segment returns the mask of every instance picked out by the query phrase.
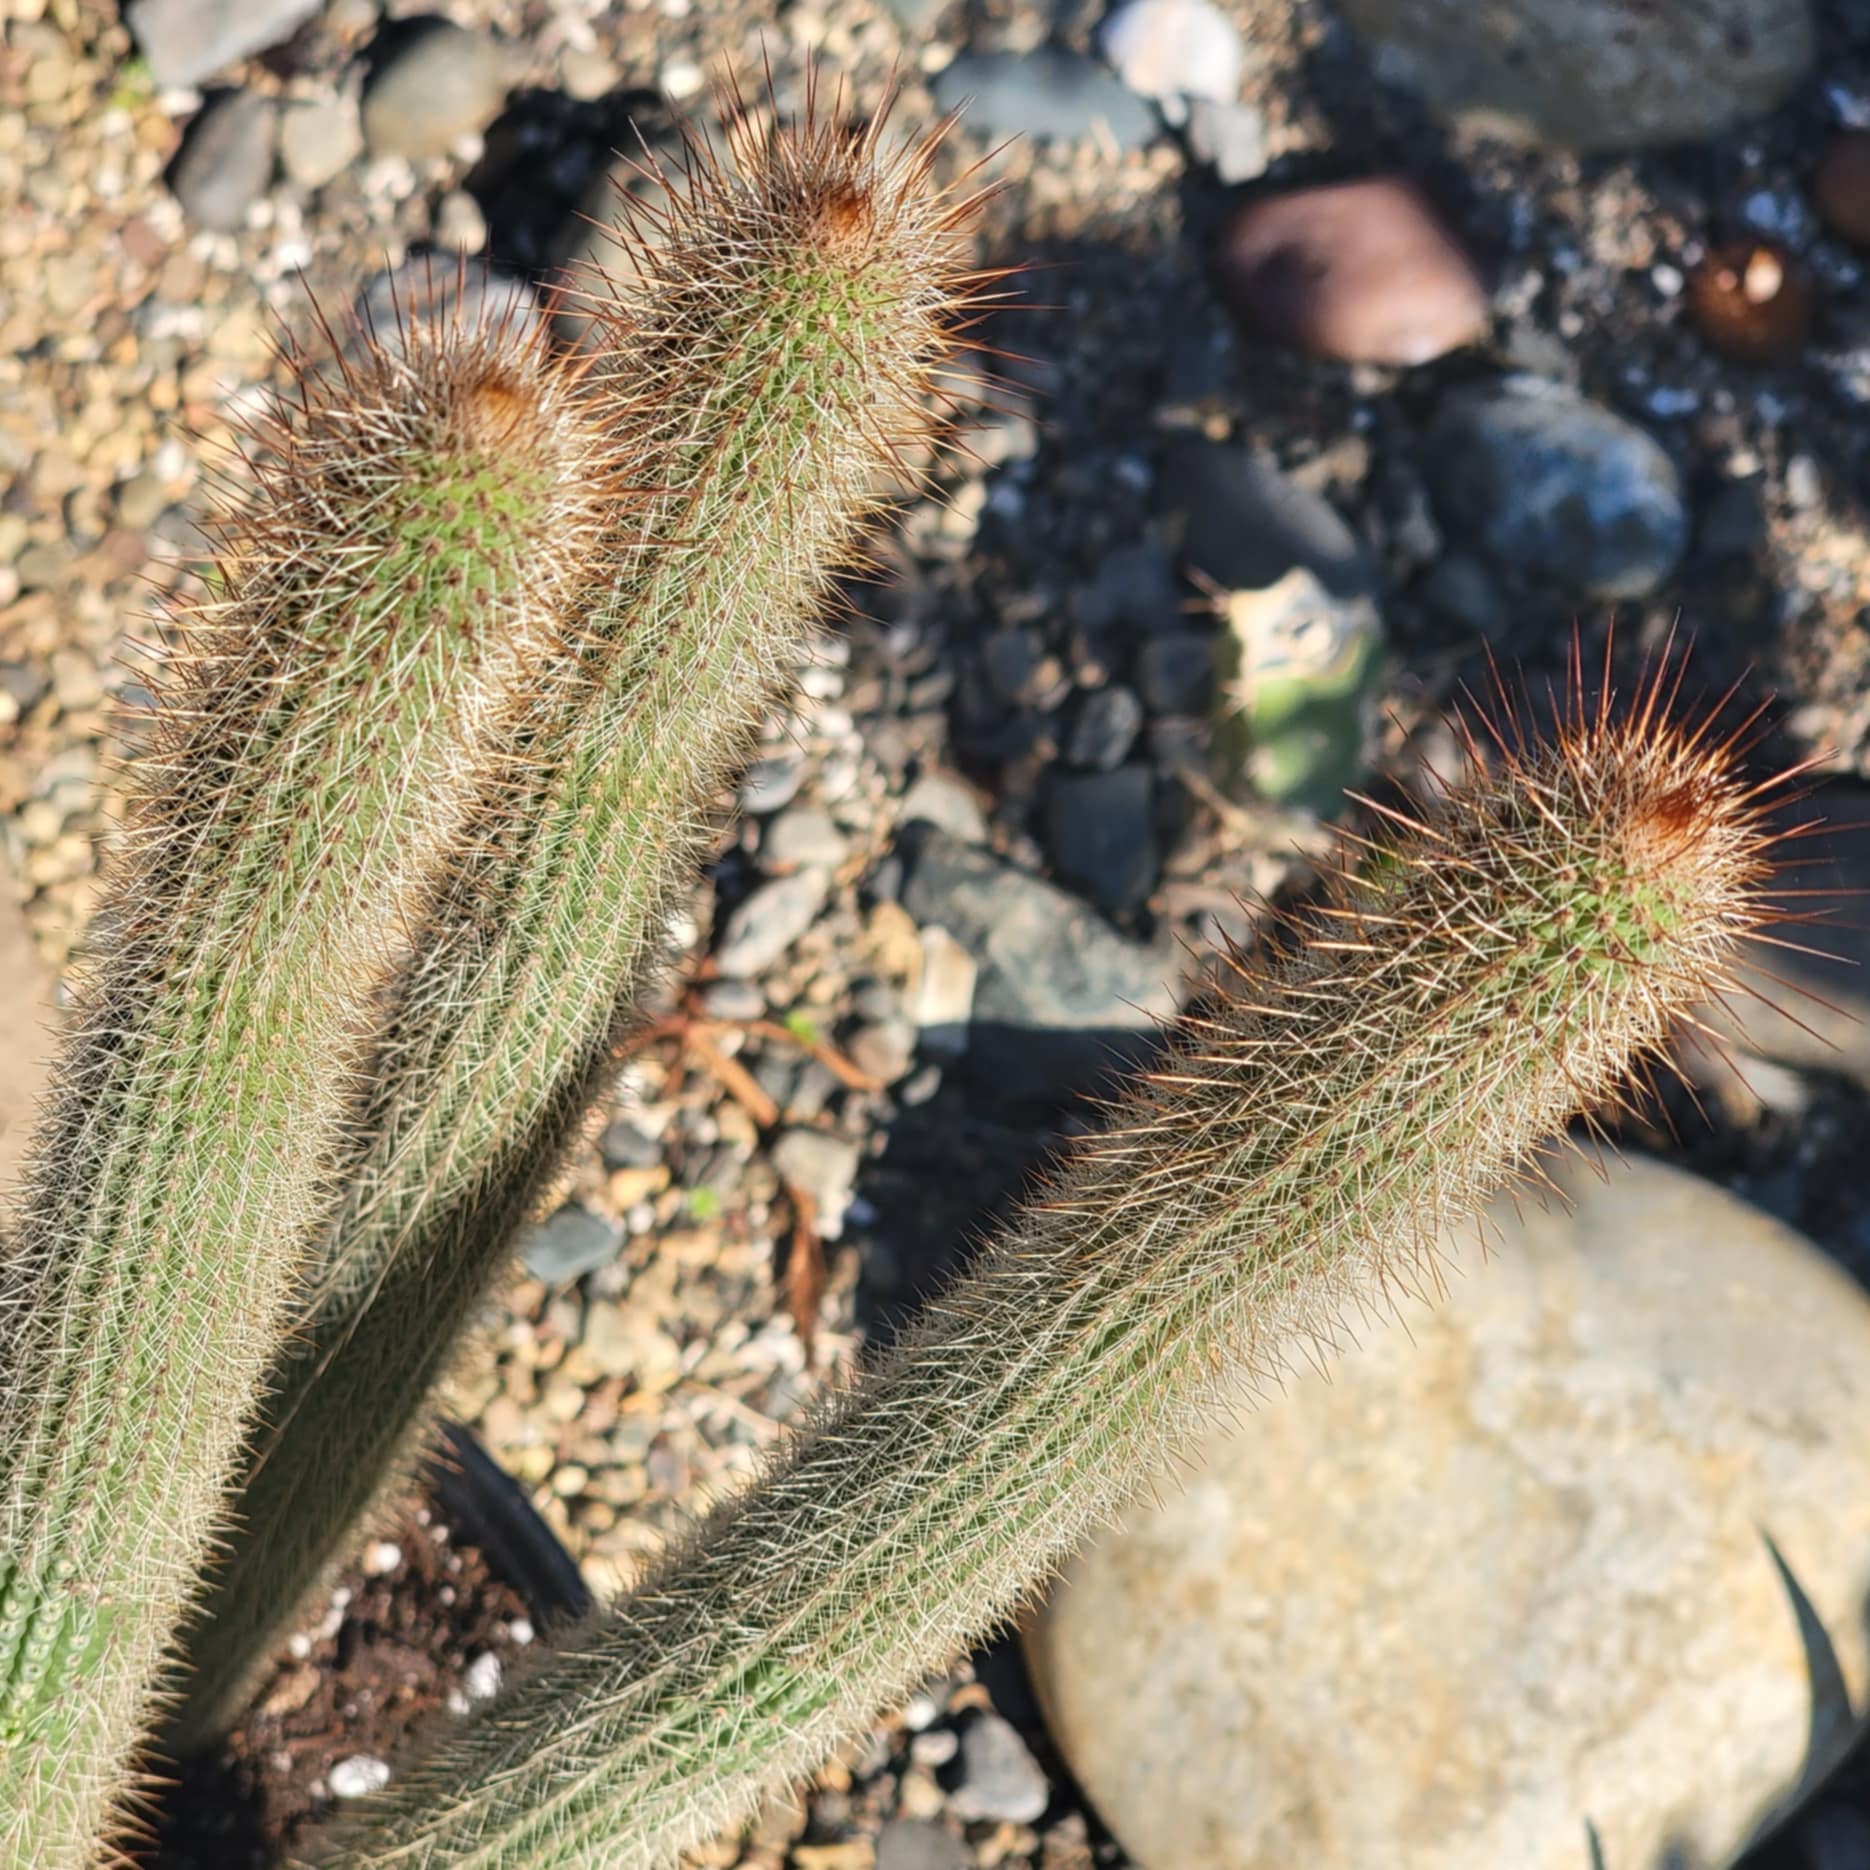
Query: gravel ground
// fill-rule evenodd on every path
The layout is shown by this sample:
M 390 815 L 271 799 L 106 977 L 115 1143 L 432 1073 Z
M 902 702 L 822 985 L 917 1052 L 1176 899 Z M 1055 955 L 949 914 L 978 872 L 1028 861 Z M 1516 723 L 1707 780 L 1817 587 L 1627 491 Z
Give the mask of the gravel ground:
M 1560 671 L 1574 621 L 1594 654 L 1614 613 L 1619 657 L 1632 662 L 1685 620 L 1702 685 L 1786 697 L 1772 752 L 1870 775 L 1864 398 L 1870 397 L 1870 288 L 1861 259 L 1813 211 L 1813 173 L 1841 130 L 1870 119 L 1870 34 L 1852 8 L 1823 11 L 1818 76 L 1766 121 L 1670 152 L 1583 158 L 1448 132 L 1385 83 L 1323 6 L 1240 0 L 1226 11 L 1244 48 L 1232 186 L 1148 111 L 1137 149 L 1105 130 L 993 147 L 1072 108 L 1034 69 L 965 126 L 948 156 L 1006 180 L 982 230 L 982 256 L 1029 268 L 985 337 L 1014 354 L 968 429 L 972 453 L 881 542 L 888 575 L 853 586 L 741 791 L 742 813 L 693 903 L 687 965 L 630 1060 L 615 1114 L 576 1164 L 496 1322 L 496 1354 L 455 1400 L 604 1590 L 616 1588 L 702 1497 L 734 1482 L 825 1381 L 941 1277 L 1127 1035 L 1174 939 L 1245 928 L 1240 896 L 1300 881 L 1317 820 L 1229 784 L 1205 732 L 1226 601 L 1179 573 L 1194 565 L 1229 590 L 1271 581 L 1221 561 L 1263 547 L 1316 577 L 1325 607 L 1388 641 L 1363 763 L 1402 773 L 1443 745 L 1434 712 L 1497 658 L 1539 680 Z M 1091 45 L 1094 7 L 799 0 L 772 16 L 729 0 L 464 0 L 443 10 L 474 39 L 412 33 L 408 8 L 339 0 L 202 89 L 162 88 L 109 4 L 0 0 L 0 839 L 36 949 L 53 970 L 80 953 L 110 801 L 112 698 L 137 694 L 151 602 L 192 577 L 205 479 L 271 374 L 273 329 L 307 330 L 308 300 L 342 308 L 407 260 L 466 252 L 536 282 L 578 249 L 612 150 L 704 100 L 705 75 L 772 68 L 784 103 L 815 56 L 868 108 L 898 71 L 907 120 L 935 115 L 958 55 Z M 1012 1653 L 1003 1646 L 944 1684 L 713 1861 L 849 1870 L 1117 1861 L 1051 1755 Z M 1412 367 L 1293 355 L 1233 320 L 1215 269 L 1242 198 L 1372 173 L 1412 178 L 1485 293 L 1479 339 Z M 1471 498 L 1475 396 L 1506 369 L 1567 386 L 1659 446 L 1623 465 L 1661 503 L 1582 589 L 1540 545 L 1498 460 Z M 1684 1128 L 1686 1156 L 1862 1262 L 1852 1170 L 1870 1133 L 1859 1092 L 1825 1080 L 1788 1116 L 1764 1105 Z M 1767 254 L 1816 305 L 1789 333 L 1735 336 L 1707 256 Z M 996 974 L 966 930 L 968 893 L 999 926 L 1026 931 L 1022 966 Z M 421 58 L 427 79 L 398 98 L 396 61 Z

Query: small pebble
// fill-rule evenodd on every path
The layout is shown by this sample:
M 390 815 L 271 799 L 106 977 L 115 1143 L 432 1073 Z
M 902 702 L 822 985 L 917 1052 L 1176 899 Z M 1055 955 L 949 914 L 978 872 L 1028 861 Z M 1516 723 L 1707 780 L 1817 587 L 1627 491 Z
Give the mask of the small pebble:
M 1215 666 L 1215 642 L 1212 632 L 1176 631 L 1154 637 L 1143 645 L 1137 660 L 1137 681 L 1144 701 L 1153 712 L 1175 714 L 1204 712 L 1211 696 Z
M 207 105 L 192 123 L 169 172 L 169 186 L 192 223 L 214 232 L 233 233 L 245 226 L 248 209 L 266 189 L 273 170 L 277 121 L 276 109 L 271 99 L 251 91 L 229 92 Z
M 504 61 L 497 45 L 488 37 L 437 18 L 409 34 L 373 74 L 365 91 L 362 109 L 362 131 L 372 156 L 400 156 L 419 162 L 447 155 L 462 138 L 484 130 L 504 106 L 506 87 Z
M 378 1540 L 367 1545 L 362 1556 L 360 1567 L 366 1577 L 386 1576 L 397 1569 L 402 1563 L 403 1555 L 400 1545 L 392 1541 Z
M 433 240 L 438 248 L 470 254 L 480 253 L 486 245 L 488 236 L 487 223 L 479 204 L 466 189 L 453 189 L 444 194 L 437 206 L 433 224 Z
M 1045 829 L 1047 848 L 1060 874 L 1082 889 L 1092 902 L 1114 915 L 1140 907 L 1156 884 L 1160 860 L 1153 822 L 1153 773 L 1149 766 L 1134 764 L 1108 772 L 1055 776 L 1048 790 Z
M 311 190 L 325 186 L 345 170 L 363 152 L 364 142 L 357 100 L 347 92 L 324 97 L 295 100 L 285 104 L 280 126 L 280 160 L 288 178 Z
M 381 1790 L 388 1785 L 392 1772 L 387 1762 L 371 1755 L 357 1754 L 338 1761 L 330 1769 L 326 1780 L 331 1794 L 335 1799 L 345 1800 L 361 1798 Z
M 280 43 L 319 8 L 319 0 L 129 0 L 124 20 L 136 37 L 154 82 L 167 89 L 194 86 L 242 58 Z M 35 11 L 15 11 L 16 18 L 35 19 Z
M 1133 691 L 1119 684 L 1110 684 L 1091 693 L 1083 703 L 1066 744 L 1066 756 L 1071 764 L 1096 770 L 1110 770 L 1124 762 L 1144 724 L 1144 706 Z
M 1196 159 L 1209 165 L 1222 185 L 1233 186 L 1253 179 L 1266 172 L 1271 155 L 1265 115 L 1256 105 L 1198 97 L 1189 103 L 1186 132 L 1189 149 Z
M 1215 248 L 1219 294 L 1247 335 L 1344 361 L 1406 366 L 1423 364 L 1478 339 L 1488 327 L 1488 302 L 1477 271 L 1415 185 L 1399 178 L 1387 177 L 1289 191 L 1249 202 L 1223 226 Z
M 537 1277 L 554 1284 L 567 1283 L 612 1262 L 622 1241 L 622 1230 L 606 1218 L 577 1202 L 560 1208 L 546 1222 L 532 1229 L 522 1242 L 521 1253 L 528 1269 Z
M 702 991 L 702 1005 L 710 1017 L 732 1021 L 746 1021 L 760 1018 L 768 1008 L 766 996 L 755 982 L 747 980 L 723 979 L 709 983 Z M 660 1153 L 658 1148 L 650 1157 L 651 1161 L 660 1160 Z
M 560 55 L 560 85 L 567 95 L 579 102 L 596 101 L 619 87 L 621 80 L 619 69 L 611 59 L 596 51 L 568 47 Z
M 886 1085 L 894 1084 L 906 1074 L 913 1060 L 916 1040 L 915 1028 L 904 1021 L 891 1019 L 861 1026 L 847 1041 L 846 1050 L 853 1063 L 869 1076 Z
M 1154 140 L 1160 127 L 1154 110 L 1100 63 L 1086 56 L 1053 46 L 1026 53 L 964 51 L 935 76 L 931 88 L 938 110 L 965 107 L 967 126 L 976 134 L 989 139 L 1019 135 L 1039 141 L 1109 141 L 1121 150 L 1140 148 Z
M 1003 1718 L 990 1712 L 980 1712 L 961 1729 L 958 1754 L 943 1777 L 949 1793 L 949 1806 L 965 1821 L 996 1821 L 1027 1825 L 1039 1819 L 1050 1802 L 1051 1788 L 1044 1772 L 1015 1728 Z
M 849 853 L 849 842 L 824 809 L 794 804 L 768 822 L 761 844 L 762 865 L 773 870 L 790 870 L 806 865 L 823 865 L 835 868 Z
M 500 1657 L 489 1651 L 478 1655 L 469 1663 L 462 1680 L 463 1691 L 471 1701 L 484 1701 L 492 1699 L 499 1691 L 503 1672 Z
M 978 974 L 978 964 L 968 950 L 945 929 L 934 925 L 920 930 L 921 977 L 910 1013 L 920 1031 L 924 1049 L 941 1057 L 955 1057 L 966 1049 Z
M 75 647 L 59 647 L 51 657 L 53 689 L 61 708 L 69 714 L 94 708 L 103 700 L 105 692 L 103 677 L 92 657 Z
M 754 815 L 778 811 L 791 802 L 799 790 L 804 774 L 803 758 L 793 751 L 756 759 L 748 768 L 738 788 L 738 803 L 741 811 Z
M 823 1239 L 839 1238 L 853 1193 L 861 1154 L 856 1143 L 817 1130 L 793 1129 L 783 1133 L 770 1151 L 774 1170 L 786 1181 L 797 1185 L 812 1203 L 817 1232 Z
M 762 885 L 729 915 L 714 957 L 720 974 L 733 980 L 756 977 L 772 965 L 814 921 L 830 894 L 830 871 L 815 865 Z
M 1226 16 L 1206 0 L 1125 0 L 1099 28 L 1098 43 L 1103 55 L 1131 90 L 1151 99 L 1194 98 L 1228 101 L 1239 95 L 1244 52 L 1240 36 Z
M 926 772 L 910 787 L 899 808 L 899 822 L 906 824 L 926 820 L 968 843 L 985 843 L 987 836 L 987 821 L 974 791 L 958 778 L 943 772 Z

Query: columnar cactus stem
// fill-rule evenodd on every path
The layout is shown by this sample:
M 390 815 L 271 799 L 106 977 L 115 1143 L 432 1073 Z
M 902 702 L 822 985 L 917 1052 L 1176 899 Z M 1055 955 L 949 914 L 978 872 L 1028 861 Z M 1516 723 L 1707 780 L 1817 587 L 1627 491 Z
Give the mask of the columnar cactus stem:
M 597 404 L 654 492 L 636 515 L 618 584 L 587 620 L 604 649 L 605 676 L 575 724 L 538 744 L 532 835 L 508 856 L 491 855 L 460 902 L 461 925 L 423 970 L 381 1061 L 374 1144 L 328 1247 L 325 1285 L 275 1375 L 268 1417 L 192 1650 L 188 1698 L 170 1745 L 198 1740 L 227 1716 L 277 1631 L 398 1463 L 465 1321 L 507 1258 L 515 1229 L 613 1071 L 612 1052 L 654 970 L 668 913 L 704 854 L 709 810 L 789 686 L 798 653 L 901 451 L 929 433 L 931 380 L 981 282 L 964 273 L 964 227 L 973 207 L 929 185 L 935 138 L 889 153 L 881 121 L 859 134 L 813 109 L 765 141 L 740 128 L 727 166 L 694 148 L 649 241 L 636 232 L 628 295 L 595 299 L 606 341 L 595 370 Z
M 1618 1099 L 1625 1076 L 1707 992 L 1730 986 L 1736 939 L 1756 921 L 1766 836 L 1726 750 L 1660 724 L 1665 678 L 1658 672 L 1629 726 L 1581 707 L 1552 749 L 1504 745 L 1498 771 L 1445 789 L 1292 928 L 1268 966 L 1236 961 L 1232 987 L 1180 1028 L 1162 1062 L 889 1358 L 807 1427 L 758 1484 L 722 1510 L 633 1593 L 330 1832 L 318 1865 L 662 1870 L 822 1758 L 1016 1607 L 1086 1531 L 1163 1472 L 1189 1433 L 1248 1376 L 1272 1384 L 1296 1350 L 1328 1344 L 1340 1311 L 1430 1278 L 1433 1242 L 1518 1170 L 1573 1111 Z
M 317 377 L 301 370 L 291 399 L 257 427 L 259 490 L 224 524 L 214 596 L 186 621 L 186 653 L 156 710 L 89 988 L 31 1164 L 18 1228 L 0 1260 L 0 1861 L 54 1870 L 93 1863 L 100 1827 L 128 1795 L 126 1761 L 150 1706 L 149 1681 L 198 1570 L 308 1242 L 329 1213 L 363 1096 L 359 1074 L 487 800 L 523 788 L 525 733 L 582 680 L 577 618 L 608 565 L 609 449 L 537 335 L 492 319 L 412 328 Z

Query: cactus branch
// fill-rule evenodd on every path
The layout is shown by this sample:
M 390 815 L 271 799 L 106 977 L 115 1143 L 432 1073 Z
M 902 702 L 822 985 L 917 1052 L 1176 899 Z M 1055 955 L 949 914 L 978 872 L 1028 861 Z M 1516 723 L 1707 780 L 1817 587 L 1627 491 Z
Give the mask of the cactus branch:
M 813 103 L 802 121 L 760 138 L 742 119 L 724 163 L 694 144 L 654 229 L 625 227 L 634 255 L 628 292 L 592 294 L 603 341 L 594 368 L 596 404 L 651 496 L 634 513 L 617 584 L 589 615 L 604 673 L 582 710 L 536 747 L 538 779 L 524 841 L 489 855 L 459 903 L 460 925 L 424 966 L 381 1059 L 373 1144 L 324 1254 L 324 1286 L 274 1375 L 272 1401 L 190 1658 L 195 1670 L 173 1745 L 200 1739 L 231 1713 L 268 1644 L 405 1453 L 463 1326 L 506 1260 L 515 1230 L 614 1072 L 613 1055 L 657 966 L 667 916 L 704 856 L 711 808 L 790 685 L 798 653 L 906 449 L 931 433 L 930 393 L 963 314 L 981 301 L 985 281 L 964 271 L 965 230 L 974 204 L 929 182 L 939 134 L 891 152 L 882 118 L 855 132 Z
M 604 565 L 609 453 L 538 338 L 509 320 L 409 328 L 318 376 L 298 370 L 292 398 L 250 433 L 259 488 L 223 521 L 213 595 L 180 623 L 183 651 L 154 712 L 89 986 L 34 1153 L 18 1228 L 0 1260 L 0 1860 L 54 1869 L 90 1863 L 105 1815 L 129 1797 L 126 1758 L 149 1707 L 149 1681 L 197 1571 L 305 1249 L 331 1203 L 362 1093 L 359 1075 L 476 810 L 527 781 L 514 753 L 529 713 L 580 667 L 575 620 Z
M 1160 1064 L 878 1369 L 809 1424 L 761 1481 L 723 1509 L 644 1583 L 332 1833 L 320 1865 L 661 1870 L 819 1760 L 1018 1605 L 1085 1532 L 1153 1479 L 1240 1378 L 1271 1385 L 1297 1351 L 1327 1347 L 1340 1312 L 1428 1281 L 1436 1239 L 1518 1170 L 1574 1110 L 1619 1099 L 1626 1074 L 1708 990 L 1731 986 L 1736 939 L 1756 920 L 1766 838 L 1725 750 L 1661 725 L 1661 671 L 1626 725 L 1582 706 L 1551 749 L 1504 743 L 1498 772 L 1444 788 L 1417 819 L 1389 813 L 1384 838 L 1260 967 L 1234 956 L 1232 985 L 1181 1026 Z

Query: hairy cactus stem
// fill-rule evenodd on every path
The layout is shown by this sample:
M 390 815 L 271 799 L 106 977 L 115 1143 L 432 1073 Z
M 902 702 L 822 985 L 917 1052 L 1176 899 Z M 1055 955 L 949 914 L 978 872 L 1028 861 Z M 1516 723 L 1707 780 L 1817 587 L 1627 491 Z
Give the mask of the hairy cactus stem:
M 156 1665 L 206 1555 L 214 1519 L 309 1243 L 330 1211 L 362 1098 L 361 1069 L 485 798 L 528 784 L 520 749 L 534 712 L 583 678 L 579 615 L 607 568 L 613 453 L 540 335 L 508 316 L 404 326 L 317 376 L 292 356 L 293 393 L 242 433 L 256 489 L 224 503 L 209 597 L 175 617 L 179 651 L 143 730 L 124 842 L 111 859 L 94 960 L 30 1164 L 18 1226 L 0 1254 L 0 1860 L 54 1870 L 93 1863 L 101 1831 L 132 1795 L 129 1753 L 149 1712 Z
M 1240 1376 L 1272 1385 L 1296 1351 L 1323 1351 L 1343 1310 L 1424 1282 L 1440 1235 L 1518 1172 L 1573 1111 L 1622 1102 L 1632 1061 L 1653 1057 L 1673 1024 L 1710 993 L 1738 988 L 1736 942 L 1760 920 L 1767 836 L 1728 743 L 1664 724 L 1668 670 L 1657 668 L 1626 723 L 1574 700 L 1556 745 L 1531 745 L 1505 724 L 1496 767 L 1442 787 L 1415 818 L 1392 811 L 1356 873 L 1347 866 L 1263 964 L 1230 956 L 1230 985 L 1179 1027 L 1162 1061 L 883 1362 L 807 1424 L 759 1481 L 494 1703 L 332 1829 L 309 1859 L 317 1865 L 661 1870 L 800 1776 L 1016 1608 L 1087 1530 L 1159 1476 L 1211 1411 L 1237 1399 Z
M 522 835 L 496 834 L 458 901 L 458 925 L 423 967 L 378 1060 L 372 1147 L 323 1250 L 320 1287 L 273 1379 L 268 1413 L 189 1658 L 194 1670 L 172 1744 L 198 1740 L 231 1715 L 268 1643 L 400 1464 L 464 1326 L 508 1257 L 514 1234 L 615 1069 L 614 1053 L 660 963 L 664 927 L 705 852 L 714 802 L 743 765 L 764 722 L 783 700 L 834 573 L 856 562 L 886 474 L 911 478 L 902 457 L 935 431 L 929 399 L 964 320 L 987 301 L 995 275 L 968 270 L 967 231 L 979 197 L 930 180 L 944 131 L 891 150 L 883 116 L 854 131 L 810 99 L 804 117 L 763 139 L 739 116 L 724 161 L 693 140 L 652 226 L 625 224 L 629 283 L 588 295 L 604 339 L 592 372 L 597 407 L 656 494 L 634 511 L 616 586 L 593 608 L 588 627 L 608 645 L 604 677 L 581 713 L 541 742 Z

